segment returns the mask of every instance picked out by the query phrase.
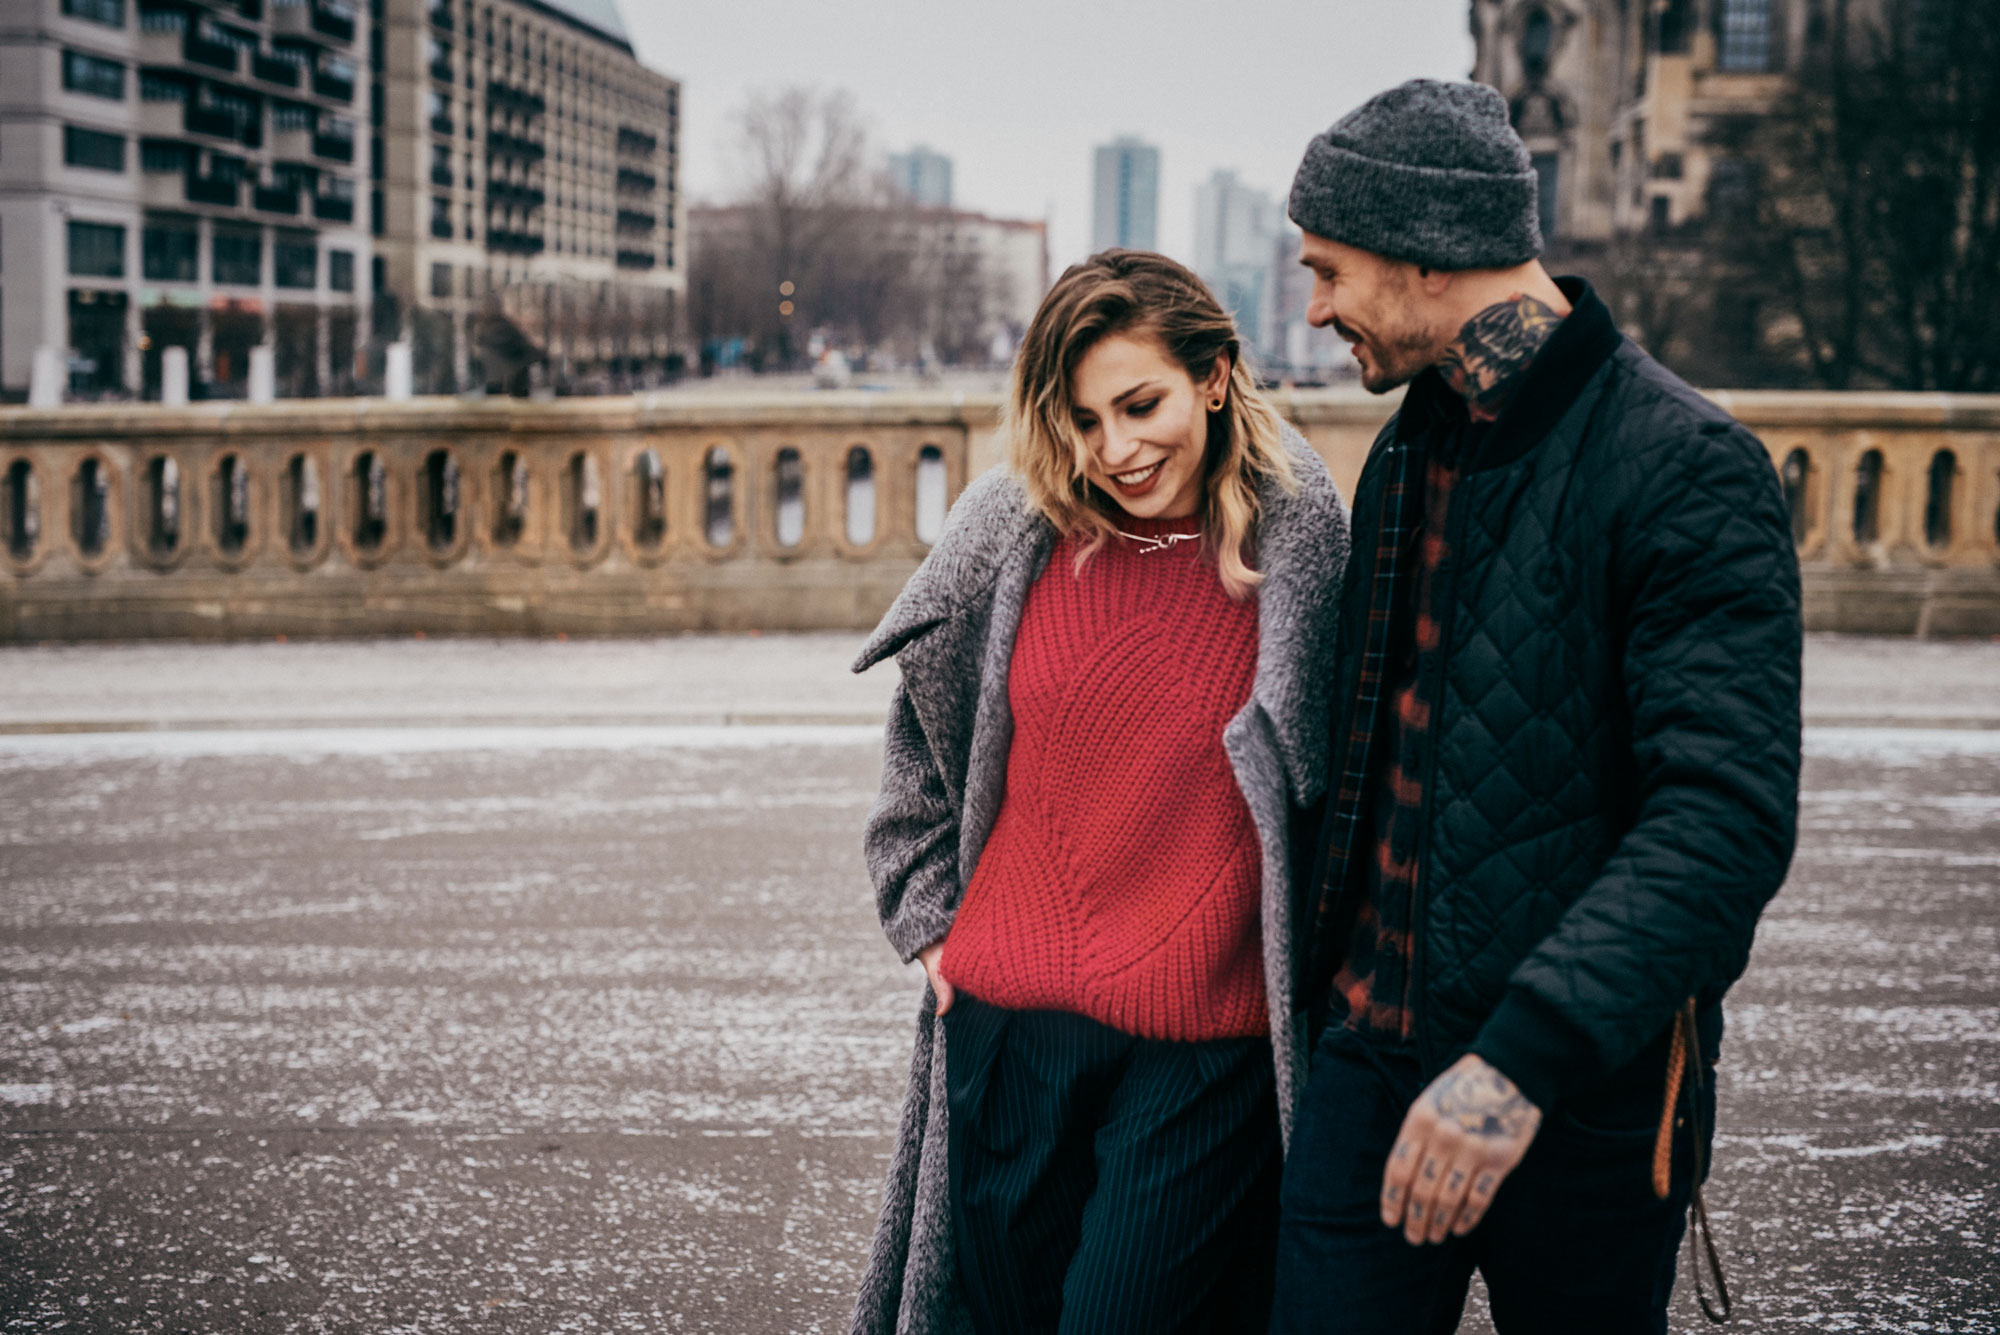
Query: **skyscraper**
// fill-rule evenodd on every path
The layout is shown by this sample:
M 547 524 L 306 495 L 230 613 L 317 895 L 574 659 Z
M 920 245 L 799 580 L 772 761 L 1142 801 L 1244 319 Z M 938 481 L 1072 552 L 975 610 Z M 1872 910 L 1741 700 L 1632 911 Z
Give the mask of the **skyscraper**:
M 951 208 L 953 201 L 953 159 L 919 144 L 907 152 L 889 155 L 888 164 L 889 173 L 895 188 L 918 206 L 935 208 Z
M 1284 224 L 1282 211 L 1270 195 L 1242 184 L 1231 170 L 1217 170 L 1196 189 L 1195 269 L 1236 320 L 1241 337 L 1268 356 L 1272 350 L 1267 320 L 1272 248 Z
M 1158 149 L 1127 135 L 1097 148 L 1094 157 L 1094 191 L 1093 250 L 1117 247 L 1151 250 L 1157 248 L 1157 193 L 1160 158 Z

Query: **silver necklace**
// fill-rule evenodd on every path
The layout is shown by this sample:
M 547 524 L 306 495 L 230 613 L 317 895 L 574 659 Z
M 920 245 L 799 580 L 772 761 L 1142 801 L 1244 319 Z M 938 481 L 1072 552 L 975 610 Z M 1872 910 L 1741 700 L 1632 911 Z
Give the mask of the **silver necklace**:
M 1120 536 L 1137 545 L 1138 550 L 1137 554 L 1149 554 L 1153 552 L 1168 550 L 1182 542 L 1199 540 L 1201 534 L 1177 533 L 1169 533 L 1154 537 L 1136 535 L 1122 530 L 1114 529 Z

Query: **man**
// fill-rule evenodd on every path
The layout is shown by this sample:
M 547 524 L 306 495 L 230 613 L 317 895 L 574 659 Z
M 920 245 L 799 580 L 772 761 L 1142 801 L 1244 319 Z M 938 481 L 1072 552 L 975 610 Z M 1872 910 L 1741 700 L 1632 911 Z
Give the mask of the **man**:
M 1331 790 L 1317 868 L 1301 896 L 1312 948 L 1302 998 L 1318 1037 L 1285 1172 L 1275 1331 L 1430 1332 L 1456 1329 L 1473 1268 L 1483 1271 L 1500 1332 L 1663 1332 L 1685 1212 L 1708 1150 L 1723 993 L 1744 968 L 1758 914 L 1783 881 L 1795 840 L 1801 637 L 1798 571 L 1779 485 L 1760 442 L 1622 336 L 1589 285 L 1542 269 L 1535 174 L 1498 93 L 1478 84 L 1414 81 L 1375 97 L 1310 144 L 1289 198 L 1315 282 L 1309 317 L 1350 341 L 1368 390 L 1410 389 L 1376 442 L 1356 490 L 1338 650 Z M 1677 1016 L 1692 1010 L 1695 1061 L 1680 1059 Z

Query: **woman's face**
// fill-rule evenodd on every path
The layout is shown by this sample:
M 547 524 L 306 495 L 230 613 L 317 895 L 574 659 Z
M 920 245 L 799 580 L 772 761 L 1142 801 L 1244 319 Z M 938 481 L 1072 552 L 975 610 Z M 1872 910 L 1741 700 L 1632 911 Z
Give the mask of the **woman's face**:
M 1073 416 L 1086 448 L 1084 475 L 1133 518 L 1184 518 L 1198 512 L 1208 433 L 1209 403 L 1224 393 L 1230 369 L 1225 355 L 1202 383 L 1197 384 L 1157 339 L 1141 334 L 1116 334 L 1101 339 L 1085 352 L 1072 375 Z

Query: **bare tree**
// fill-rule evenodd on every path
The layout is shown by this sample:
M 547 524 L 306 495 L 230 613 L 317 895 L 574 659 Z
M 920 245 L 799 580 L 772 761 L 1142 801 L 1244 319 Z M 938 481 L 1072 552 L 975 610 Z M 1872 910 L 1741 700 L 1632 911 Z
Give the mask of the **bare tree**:
M 1749 177 L 1731 187 L 1755 196 L 1738 204 L 1745 224 L 1733 234 L 1736 253 L 1768 282 L 1795 325 L 1798 352 L 1820 382 L 1837 390 L 1875 385 L 1905 389 L 1980 392 L 2000 388 L 2000 76 L 2000 7 L 1987 0 L 1887 0 L 1865 6 L 1833 0 L 1825 30 L 1776 115 L 1747 139 Z
M 806 330 L 862 350 L 890 346 L 907 358 L 928 347 L 949 359 L 984 351 L 974 330 L 983 325 L 991 305 L 983 263 L 953 238 L 953 216 L 947 211 L 919 210 L 875 170 L 859 113 L 847 93 L 791 89 L 752 99 L 737 117 L 737 146 L 743 178 L 732 204 L 695 210 L 689 276 L 690 322 L 704 348 L 739 336 L 749 342 L 752 365 L 777 369 L 797 364 Z

